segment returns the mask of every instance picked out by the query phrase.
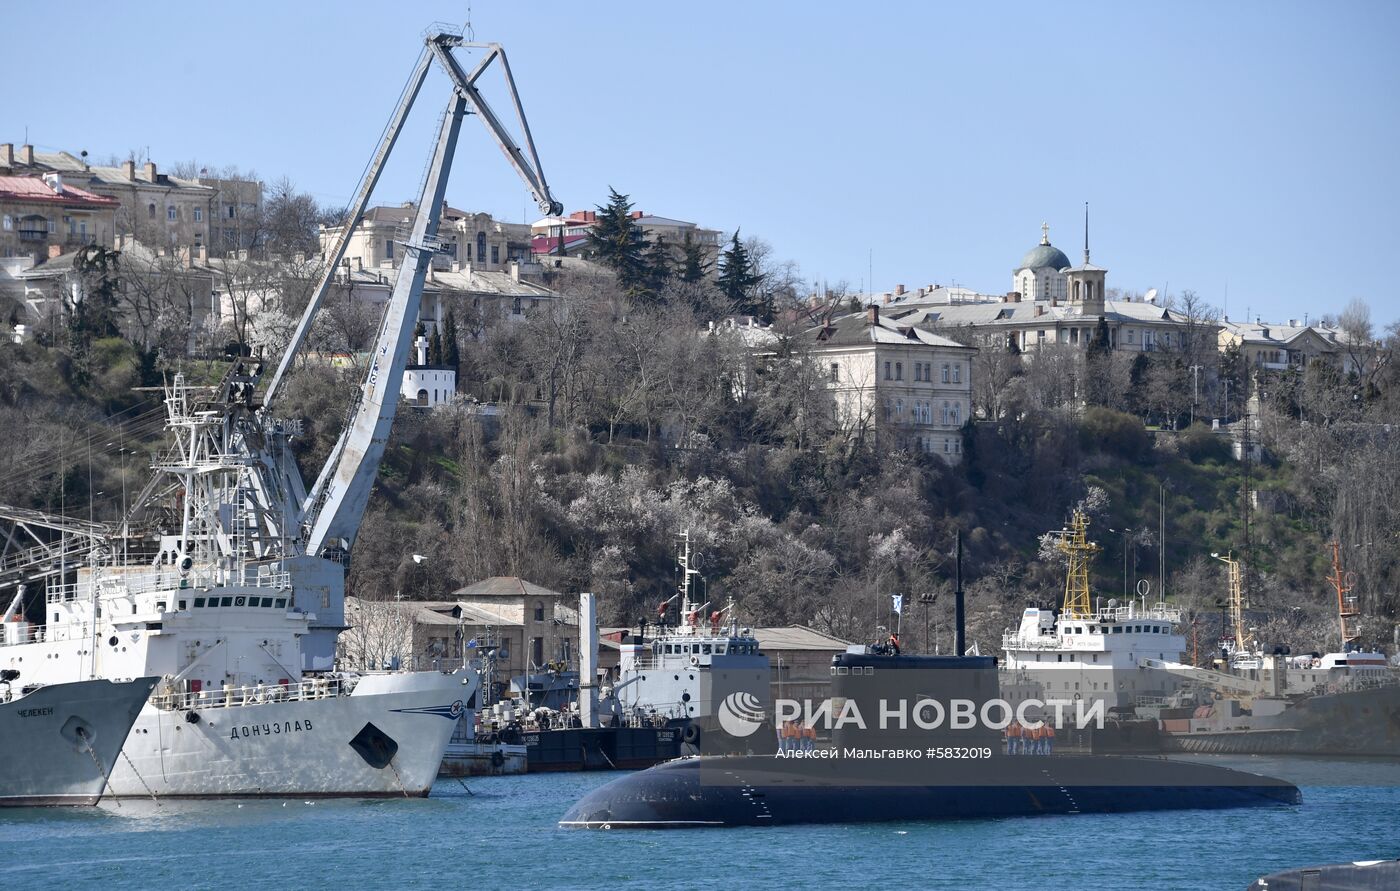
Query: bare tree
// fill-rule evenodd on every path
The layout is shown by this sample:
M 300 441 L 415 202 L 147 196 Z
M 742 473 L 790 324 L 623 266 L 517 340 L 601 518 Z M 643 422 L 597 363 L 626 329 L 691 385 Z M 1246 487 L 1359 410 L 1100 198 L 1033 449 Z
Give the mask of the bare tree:
M 411 655 L 411 621 L 405 616 L 402 607 L 396 602 L 353 597 L 346 599 L 346 617 L 349 628 L 337 639 L 342 668 L 364 670 L 382 670 L 391 665 L 394 658 Z

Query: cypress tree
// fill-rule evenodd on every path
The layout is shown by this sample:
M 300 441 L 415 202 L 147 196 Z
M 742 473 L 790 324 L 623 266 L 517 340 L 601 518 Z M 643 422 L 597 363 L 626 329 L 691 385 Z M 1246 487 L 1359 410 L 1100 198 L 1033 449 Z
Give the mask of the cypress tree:
M 460 364 L 460 349 L 458 339 L 458 329 L 454 310 L 449 310 L 445 320 L 444 333 L 444 364 L 457 369 Z
M 643 296 L 661 303 L 661 296 L 667 284 L 675 275 L 674 262 L 670 248 L 664 243 L 664 238 L 658 237 L 655 241 L 650 243 L 643 258 L 646 265 L 646 281 Z
M 442 340 L 438 330 L 435 328 L 431 334 L 429 340 L 429 348 L 428 353 L 430 365 L 443 365 L 443 353 Z
M 697 283 L 703 281 L 709 272 L 709 265 L 702 246 L 694 242 L 689 231 L 686 231 L 682 247 L 682 256 L 679 270 L 676 276 L 682 281 L 688 283 Z
M 1111 351 L 1110 333 L 1105 319 L 1101 315 L 1093 336 L 1086 350 L 1086 356 L 1091 360 L 1106 357 Z

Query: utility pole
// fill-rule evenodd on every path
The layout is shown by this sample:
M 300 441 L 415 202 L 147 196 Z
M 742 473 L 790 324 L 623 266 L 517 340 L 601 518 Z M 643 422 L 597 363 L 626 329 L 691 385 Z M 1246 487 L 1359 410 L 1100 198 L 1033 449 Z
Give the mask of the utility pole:
M 956 577 L 955 600 L 955 656 L 963 656 L 966 650 L 965 631 L 965 611 L 964 594 L 962 582 L 962 549 L 961 534 L 960 529 L 956 534 L 955 545 Z
M 1167 481 L 1162 481 L 1159 485 L 1159 564 L 1158 595 L 1160 600 L 1165 601 L 1166 592 L 1164 587 L 1166 542 L 1165 535 L 1165 494 Z
M 1191 412 L 1190 414 L 1191 424 L 1194 424 L 1196 407 L 1199 399 L 1199 372 L 1203 370 L 1203 366 L 1197 364 L 1190 366 L 1193 376 L 1193 395 Z

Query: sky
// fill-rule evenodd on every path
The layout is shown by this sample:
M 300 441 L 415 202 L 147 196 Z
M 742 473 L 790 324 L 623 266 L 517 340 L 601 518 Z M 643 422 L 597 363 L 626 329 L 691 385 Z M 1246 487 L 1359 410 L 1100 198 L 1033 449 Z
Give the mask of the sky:
M 611 187 L 630 196 L 638 209 L 768 240 L 776 257 L 796 260 L 806 281 L 878 291 L 940 283 L 1003 294 L 1022 255 L 1039 241 L 1041 222 L 1074 263 L 1082 257 L 1084 204 L 1090 203 L 1092 262 L 1108 269 L 1108 286 L 1171 293 L 1192 289 L 1234 319 L 1317 318 L 1362 298 L 1378 328 L 1400 319 L 1400 299 L 1390 278 L 1400 194 L 1400 52 L 1400 4 L 1390 2 L 1064 3 L 575 2 L 475 0 L 469 14 L 476 38 L 505 45 L 550 186 L 569 211 L 601 205 Z M 432 21 L 466 21 L 467 2 L 384 2 L 77 3 L 66 5 L 60 22 L 43 3 L 6 7 L 6 50 L 7 67 L 28 82 L 0 93 L 0 141 L 106 157 L 146 151 L 160 166 L 190 160 L 289 180 L 327 205 L 348 204 Z M 533 201 L 479 125 L 467 122 L 448 189 L 449 203 L 514 221 L 538 219 Z M 415 196 L 448 82 L 433 74 L 374 198 L 395 204 Z M 498 82 L 486 82 L 487 98 L 502 96 Z

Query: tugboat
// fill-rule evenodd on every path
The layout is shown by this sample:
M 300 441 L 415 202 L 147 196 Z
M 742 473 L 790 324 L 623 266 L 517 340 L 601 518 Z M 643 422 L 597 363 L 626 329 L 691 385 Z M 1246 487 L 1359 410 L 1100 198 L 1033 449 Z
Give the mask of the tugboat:
M 482 716 L 504 740 L 519 738 L 528 752 L 528 772 L 574 770 L 644 768 L 686 754 L 698 754 L 702 738 L 716 726 L 719 703 L 741 699 L 755 712 L 770 709 L 771 665 L 748 628 L 741 628 L 733 598 L 722 609 L 705 612 L 712 604 L 697 602 L 696 581 L 699 577 L 688 531 L 681 534 L 677 566 L 680 578 L 675 594 L 660 603 L 655 627 L 642 622 L 621 641 L 618 674 L 609 688 L 594 685 L 597 646 L 596 605 L 592 595 L 581 595 L 580 630 L 587 637 L 580 648 L 581 662 L 575 702 L 568 710 L 550 709 L 521 697 L 519 706 L 500 703 Z M 668 612 L 679 601 L 679 622 L 669 626 Z M 542 691 L 557 686 L 540 682 Z
M 692 721 L 697 726 L 714 717 L 717 704 L 734 694 L 744 695 L 757 710 L 770 708 L 771 666 L 749 628 L 741 628 L 732 596 L 724 608 L 705 614 L 711 602 L 697 603 L 691 580 L 701 574 L 692 565 L 689 531 L 681 533 L 681 552 L 677 557 L 681 580 L 674 595 L 658 606 L 659 631 L 648 639 L 644 622 L 636 635 L 629 634 L 621 643 L 618 681 L 611 690 L 618 711 L 625 716 L 651 716 L 673 721 Z M 680 621 L 674 627 L 665 624 L 670 604 L 680 600 Z
M 1259 806 L 1297 803 L 1298 788 L 1281 780 L 1214 766 L 1116 755 L 1018 755 L 1003 750 L 1001 732 L 990 720 L 966 726 L 954 721 L 885 723 L 888 710 L 900 711 L 909 703 L 947 703 L 951 715 L 960 703 L 976 715 L 1002 706 L 995 657 L 886 655 L 855 647 L 832 658 L 833 696 L 825 705 L 827 719 L 837 712 L 830 745 L 768 754 L 710 755 L 679 759 L 621 778 L 584 795 L 560 820 L 561 827 L 602 829 L 745 826 L 967 818 Z M 740 745 L 764 724 L 765 715 L 733 710 L 728 700 L 720 706 L 721 727 Z M 967 652 L 962 621 L 954 621 L 957 653 Z M 962 617 L 962 586 L 956 592 L 958 617 Z M 860 718 L 880 716 L 878 729 Z

